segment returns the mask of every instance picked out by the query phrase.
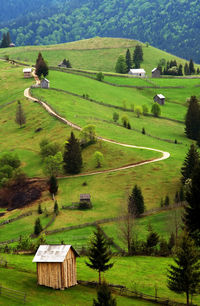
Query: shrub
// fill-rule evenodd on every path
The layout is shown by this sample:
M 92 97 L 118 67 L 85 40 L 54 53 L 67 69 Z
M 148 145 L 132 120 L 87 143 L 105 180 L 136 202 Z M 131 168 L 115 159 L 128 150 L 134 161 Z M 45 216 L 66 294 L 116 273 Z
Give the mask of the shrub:
M 119 114 L 116 112 L 114 112 L 113 115 L 113 121 L 116 122 L 119 120 Z
M 143 114 L 144 116 L 148 114 L 149 112 L 149 110 L 147 106 L 145 105 L 142 106 Z
M 161 114 L 161 109 L 158 103 L 155 103 L 152 105 L 151 112 L 155 117 L 159 117 Z
M 99 81 L 103 81 L 104 77 L 104 74 L 102 72 L 98 72 L 96 75 L 96 79 Z
M 136 106 L 135 108 L 135 112 L 138 118 L 141 116 L 142 112 L 142 108 L 140 106 Z

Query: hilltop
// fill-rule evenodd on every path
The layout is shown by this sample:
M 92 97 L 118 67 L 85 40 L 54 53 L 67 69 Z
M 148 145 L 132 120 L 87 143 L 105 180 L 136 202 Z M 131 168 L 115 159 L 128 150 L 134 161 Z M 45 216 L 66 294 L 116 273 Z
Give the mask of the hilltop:
M 7 55 L 12 59 L 24 62 L 31 64 L 35 64 L 38 52 L 42 52 L 44 57 L 50 66 L 57 66 L 64 58 L 69 59 L 72 67 L 78 69 L 111 72 L 115 72 L 116 61 L 121 54 L 125 56 L 127 48 L 129 48 L 132 55 L 136 44 L 142 44 L 144 55 L 144 60 L 141 65 L 147 72 L 150 77 L 151 75 L 151 70 L 158 65 L 159 61 L 164 58 L 167 61 L 175 59 L 178 63 L 184 65 L 186 61 L 183 59 L 156 48 L 149 45 L 148 46 L 136 40 L 128 39 L 111 38 L 107 37 L 107 38 L 96 37 L 89 39 L 66 43 L 46 46 L 29 46 L 12 48 L 0 49 L 0 57 Z

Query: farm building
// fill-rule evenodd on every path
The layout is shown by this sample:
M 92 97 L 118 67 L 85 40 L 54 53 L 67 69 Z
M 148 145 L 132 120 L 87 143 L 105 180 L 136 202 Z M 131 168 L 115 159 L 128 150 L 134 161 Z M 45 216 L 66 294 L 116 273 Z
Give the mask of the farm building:
M 140 77 L 145 77 L 146 75 L 146 71 L 143 69 L 130 69 L 128 73 L 128 74 Z
M 9 46 L 10 47 L 15 47 L 15 44 L 14 43 L 10 43 Z
M 80 202 L 90 202 L 91 201 L 91 197 L 90 194 L 80 194 Z
M 165 101 L 165 96 L 164 96 L 161 94 L 156 94 L 158 95 L 154 96 L 154 101 L 160 104 L 160 105 L 164 105 Z
M 50 86 L 50 81 L 49 80 L 45 78 L 46 79 L 42 79 L 40 83 L 41 88 L 49 88 Z
M 23 69 L 24 77 L 25 78 L 31 78 L 32 76 L 32 68 L 25 68 Z
M 152 78 L 159 78 L 160 76 L 160 70 L 158 68 L 154 68 L 152 71 Z
M 76 267 L 76 257 L 79 256 L 75 249 L 70 245 L 40 245 L 34 258 L 33 261 L 37 263 L 37 273 L 38 285 L 42 285 L 56 289 L 62 289 L 67 288 L 73 286 L 77 284 Z

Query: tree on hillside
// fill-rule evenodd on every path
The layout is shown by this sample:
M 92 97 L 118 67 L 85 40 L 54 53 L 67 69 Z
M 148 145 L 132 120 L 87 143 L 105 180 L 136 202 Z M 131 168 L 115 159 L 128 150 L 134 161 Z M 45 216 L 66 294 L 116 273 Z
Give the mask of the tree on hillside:
M 190 296 L 198 292 L 199 287 L 200 283 L 200 272 L 199 253 L 195 246 L 194 242 L 190 238 L 187 233 L 184 233 L 182 237 L 174 259 L 175 265 L 170 265 L 167 276 L 168 280 L 168 288 L 173 291 L 179 294 L 184 293 L 186 294 L 186 299 L 187 305 L 190 305 L 189 300 Z
M 71 132 L 71 135 L 67 142 L 66 141 L 63 158 L 64 164 L 64 168 L 67 173 L 76 174 L 80 172 L 82 165 L 82 157 L 81 150 L 79 142 L 75 137 L 73 132 Z
M 55 201 L 54 204 L 54 212 L 56 215 L 56 217 L 59 213 L 59 209 L 57 201 Z
M 99 81 L 103 81 L 104 77 L 104 74 L 102 72 L 98 72 L 96 75 L 96 79 Z
M 56 195 L 58 190 L 58 185 L 56 177 L 53 175 L 50 177 L 48 184 L 49 186 L 49 191 L 52 195 Z
M 135 215 L 130 213 L 126 211 L 125 214 L 123 212 L 124 217 L 123 218 L 119 220 L 119 227 L 118 225 L 119 233 L 119 237 L 125 245 L 126 246 L 128 251 L 128 255 L 131 255 L 132 253 L 132 244 L 134 240 L 134 235 L 135 219 Z
M 155 117 L 159 117 L 161 114 L 161 110 L 160 105 L 156 102 L 152 105 L 151 112 Z
M 131 50 L 127 49 L 126 54 L 126 58 L 127 72 L 131 69 L 132 65 L 132 63 L 130 51 Z
M 1 43 L 0 44 L 0 48 L 6 48 L 10 46 L 11 41 L 10 37 L 10 33 L 8 31 L 7 33 L 3 33 L 3 37 Z
M 178 76 L 183 76 L 183 70 L 182 72 L 183 67 L 181 63 L 178 67 Z
M 143 53 L 142 46 L 140 45 L 136 45 L 135 50 L 134 48 L 133 59 L 134 68 L 140 68 L 140 65 L 143 60 Z
M 40 220 L 40 218 L 37 218 L 35 222 L 34 230 L 34 234 L 37 235 L 39 235 L 42 230 L 42 226 Z
M 183 163 L 183 165 L 181 169 L 182 178 L 181 179 L 182 183 L 185 184 L 186 180 L 191 178 L 193 173 L 194 169 L 200 161 L 199 156 L 199 154 L 195 145 L 193 144 L 191 144 L 190 148 Z
M 183 219 L 186 229 L 189 233 L 190 236 L 194 239 L 196 244 L 200 247 L 200 221 L 199 223 L 200 217 L 200 168 L 200 164 L 199 164 L 194 168 L 191 183 L 188 191 L 186 194 L 186 200 L 188 204 L 184 209 L 185 209 Z
M 186 62 L 184 66 L 184 73 L 185 75 L 189 75 L 190 73 L 190 71 L 188 63 Z
M 91 144 L 95 143 L 97 139 L 96 132 L 96 126 L 92 124 L 87 124 L 89 125 L 84 126 L 80 134 L 81 144 L 82 145 L 84 146 L 86 144 Z
M 185 130 L 187 137 L 194 140 L 197 140 L 200 134 L 200 108 L 196 96 L 191 96 L 185 120 L 185 126 L 186 124 Z
M 63 169 L 63 157 L 61 152 L 59 152 L 53 156 L 51 155 L 45 158 L 44 159 L 44 171 L 45 175 L 50 176 L 48 177 L 54 176 L 58 176 L 58 174 L 62 173 Z
M 112 297 L 110 288 L 109 287 L 105 281 L 103 281 L 103 283 L 98 287 L 97 292 L 97 300 L 93 299 L 93 306 L 117 306 L 116 299 Z
M 145 208 L 144 203 L 144 201 L 142 193 L 140 187 L 139 187 L 136 185 L 135 185 L 130 196 L 129 195 L 128 204 L 128 212 L 133 215 L 138 216 L 143 213 Z
M 36 72 L 35 72 L 38 77 L 41 78 L 43 74 L 43 77 L 46 77 L 48 75 L 48 71 L 49 69 L 47 64 L 43 58 L 41 53 L 39 51 L 38 57 L 36 61 Z
M 192 59 L 190 59 L 189 66 L 189 70 L 190 74 L 194 74 L 195 72 L 194 64 Z
M 98 226 L 96 230 L 95 232 L 94 230 L 94 236 L 91 242 L 89 250 L 89 254 L 88 256 L 89 262 L 86 262 L 86 265 L 91 268 L 98 271 L 99 275 L 99 284 L 101 284 L 101 272 L 105 272 L 113 266 L 113 263 L 109 263 L 112 256 L 112 254 L 108 246 L 108 244 L 100 227 Z
M 120 55 L 118 59 L 115 67 L 115 71 L 118 73 L 120 73 L 125 74 L 127 71 L 127 66 L 125 58 L 123 55 Z
M 18 103 L 16 113 L 16 117 L 15 119 L 16 123 L 20 125 L 20 129 L 26 122 L 26 118 L 20 101 L 18 99 Z
M 100 168 L 102 165 L 104 158 L 103 154 L 101 152 L 97 151 L 96 150 L 93 156 L 95 163 L 97 168 Z

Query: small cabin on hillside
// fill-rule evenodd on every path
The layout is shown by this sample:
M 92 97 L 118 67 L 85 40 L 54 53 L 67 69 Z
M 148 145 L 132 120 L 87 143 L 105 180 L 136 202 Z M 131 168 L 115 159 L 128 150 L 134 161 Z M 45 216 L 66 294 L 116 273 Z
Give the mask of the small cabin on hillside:
M 91 198 L 90 194 L 80 194 L 80 202 L 86 202 L 90 203 L 91 199 Z
M 46 79 L 42 79 L 40 83 L 40 87 L 43 88 L 49 88 L 50 86 L 50 81 L 49 80 L 45 78 Z
M 162 94 L 158 94 L 154 96 L 154 102 L 156 102 L 161 105 L 164 105 L 165 103 L 165 96 L 162 95 Z
M 152 78 L 159 78 L 161 74 L 160 75 L 160 70 L 158 68 L 154 68 L 152 71 Z
M 139 77 L 145 77 L 146 75 L 146 71 L 143 69 L 130 69 L 128 73 L 128 74 L 133 75 Z
M 32 68 L 25 68 L 23 69 L 24 77 L 25 78 L 31 78 L 32 76 Z
M 62 289 L 77 285 L 76 264 L 76 259 L 79 255 L 71 245 L 40 245 L 32 262 L 37 262 L 37 274 L 38 284 L 53 288 L 54 289 Z

